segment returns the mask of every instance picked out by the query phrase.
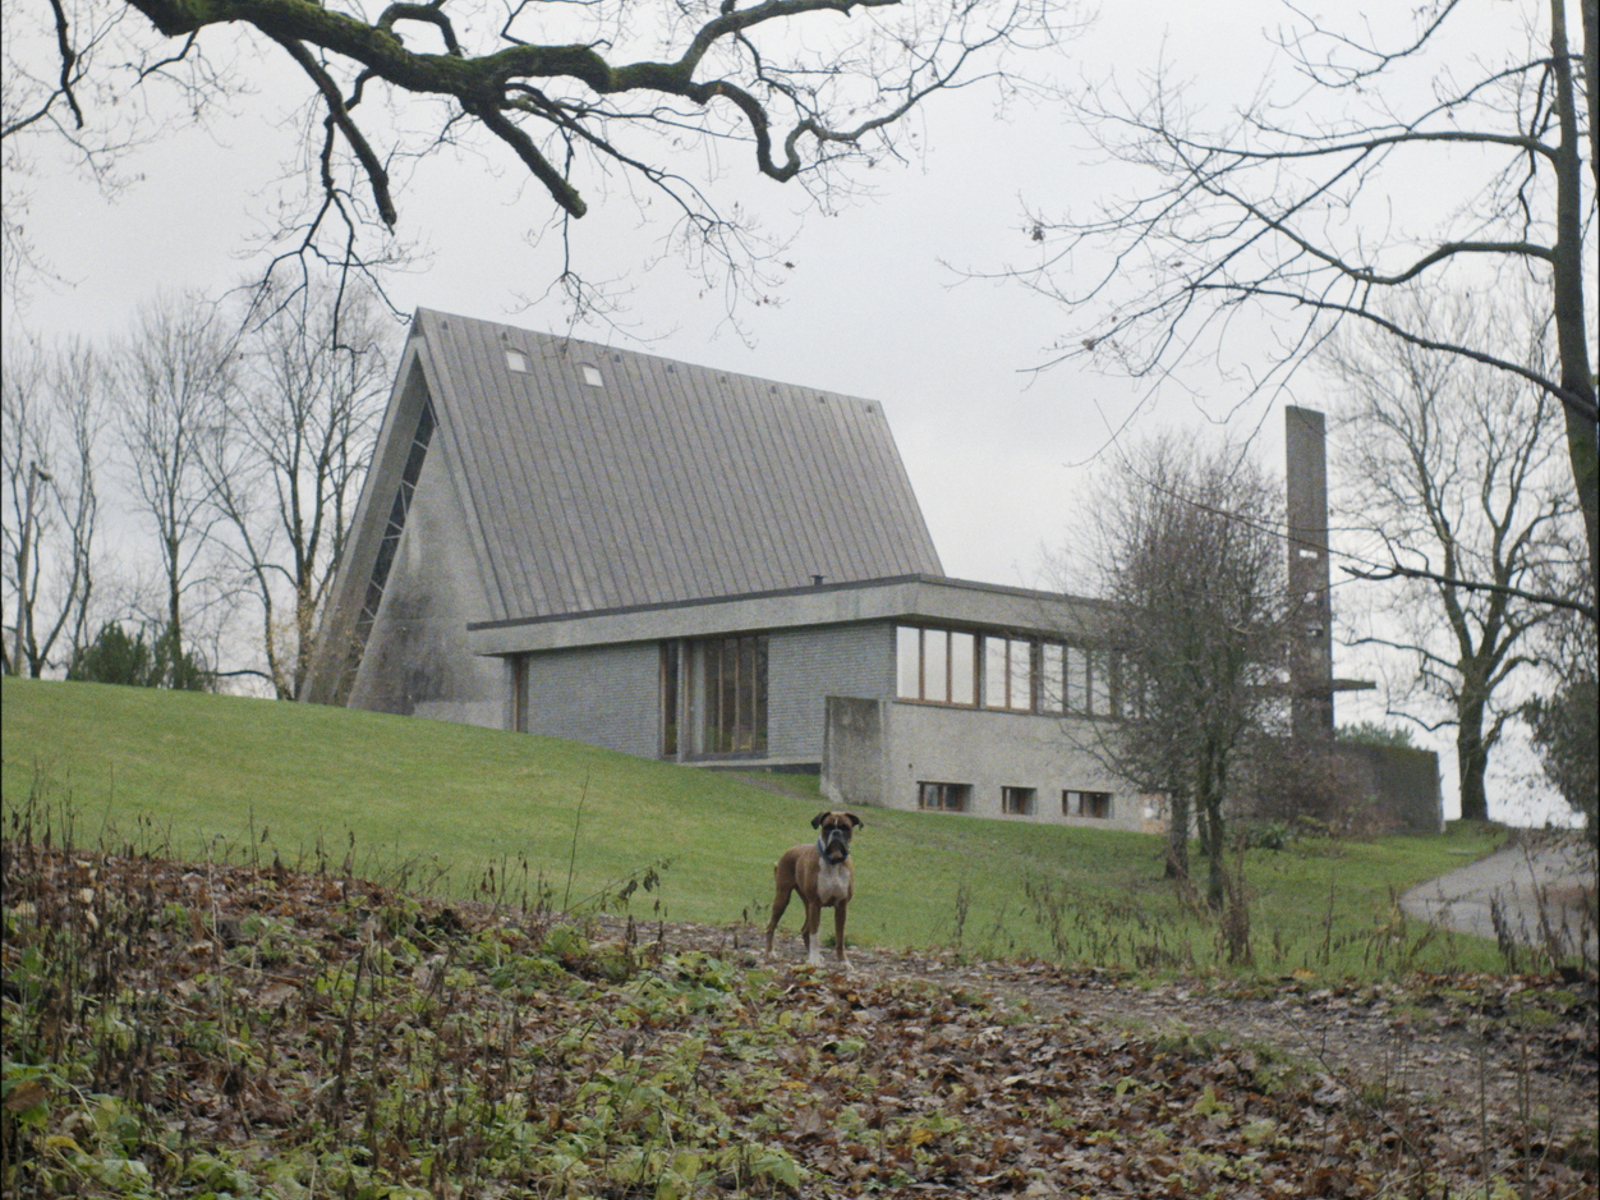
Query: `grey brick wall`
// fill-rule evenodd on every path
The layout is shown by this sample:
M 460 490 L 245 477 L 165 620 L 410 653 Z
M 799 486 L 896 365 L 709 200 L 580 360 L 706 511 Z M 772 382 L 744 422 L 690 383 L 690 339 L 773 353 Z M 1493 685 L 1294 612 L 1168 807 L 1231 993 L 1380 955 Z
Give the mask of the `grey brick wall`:
M 527 732 L 581 740 L 643 757 L 655 757 L 659 751 L 659 644 L 652 642 L 530 655 L 527 660 Z M 894 627 L 883 623 L 774 632 L 768 642 L 768 753 L 773 759 L 821 761 L 828 695 L 890 698 L 894 685 Z
M 529 656 L 527 670 L 527 732 L 576 740 L 643 757 L 656 757 L 659 751 L 659 649 L 656 643 L 636 644 L 555 652 Z
M 894 625 L 881 623 L 774 632 L 769 641 L 769 748 L 773 757 L 801 757 L 820 762 L 826 718 L 826 696 L 833 695 L 881 699 L 892 697 L 894 685 Z

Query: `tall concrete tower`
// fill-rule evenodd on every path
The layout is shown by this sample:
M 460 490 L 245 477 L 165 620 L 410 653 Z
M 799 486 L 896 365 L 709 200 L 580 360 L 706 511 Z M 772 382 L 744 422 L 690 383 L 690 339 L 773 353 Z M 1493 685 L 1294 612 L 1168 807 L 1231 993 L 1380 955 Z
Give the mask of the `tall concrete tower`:
M 1288 583 L 1295 606 L 1289 664 L 1292 732 L 1296 739 L 1331 739 L 1334 731 L 1331 612 L 1325 422 L 1323 413 L 1296 407 L 1286 407 L 1286 511 L 1288 530 Z

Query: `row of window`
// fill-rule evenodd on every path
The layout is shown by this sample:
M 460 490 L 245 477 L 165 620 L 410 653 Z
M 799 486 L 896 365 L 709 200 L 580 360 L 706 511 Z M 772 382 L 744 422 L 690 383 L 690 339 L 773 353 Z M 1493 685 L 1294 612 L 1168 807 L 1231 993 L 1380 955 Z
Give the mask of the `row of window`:
M 899 699 L 1027 713 L 1108 717 L 1123 715 L 1134 690 L 1121 653 L 1112 649 L 1085 647 L 1050 640 L 987 634 L 933 627 L 901 626 L 897 630 L 897 695 Z
M 1123 661 L 1117 652 L 1051 641 L 927 627 L 899 626 L 897 632 L 897 694 L 900 699 L 1026 713 L 1107 717 L 1123 713 L 1127 691 Z M 761 756 L 767 752 L 767 634 L 662 642 L 662 754 L 675 757 L 682 749 L 692 756 Z M 688 744 L 680 748 L 679 716 L 688 717 Z
M 920 781 L 918 785 L 918 804 L 921 809 L 960 812 L 970 811 L 972 798 L 972 784 L 931 781 Z M 1113 814 L 1113 799 L 1111 793 L 1065 789 L 1060 792 L 1061 815 L 1109 819 Z M 1037 814 L 1038 789 L 1027 787 L 1001 787 L 1001 809 L 1004 814 L 1029 816 Z

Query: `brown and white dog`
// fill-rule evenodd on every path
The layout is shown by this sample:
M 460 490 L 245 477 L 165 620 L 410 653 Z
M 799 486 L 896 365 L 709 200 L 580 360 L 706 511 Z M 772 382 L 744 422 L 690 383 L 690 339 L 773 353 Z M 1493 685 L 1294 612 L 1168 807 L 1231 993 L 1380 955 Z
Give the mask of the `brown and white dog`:
M 864 823 L 852 813 L 824 811 L 815 816 L 810 824 L 820 832 L 816 842 L 796 845 L 782 854 L 774 870 L 776 891 L 772 914 L 766 933 L 766 953 L 771 956 L 775 931 L 793 892 L 798 891 L 806 910 L 802 933 L 809 964 L 820 965 L 822 960 L 819 932 L 822 907 L 835 908 L 835 935 L 837 958 L 841 964 L 846 962 L 844 936 L 847 906 L 853 895 L 853 866 L 849 858 L 851 834 Z

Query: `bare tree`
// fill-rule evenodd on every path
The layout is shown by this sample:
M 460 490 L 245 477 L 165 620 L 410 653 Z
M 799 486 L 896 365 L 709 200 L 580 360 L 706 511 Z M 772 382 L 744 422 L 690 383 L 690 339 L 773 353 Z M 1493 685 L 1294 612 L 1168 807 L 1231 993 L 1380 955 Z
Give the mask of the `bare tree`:
M 1284 690 L 1278 681 L 1286 589 L 1281 491 L 1231 445 L 1207 454 L 1174 435 L 1144 442 L 1103 473 L 1086 504 L 1090 566 L 1100 582 L 1099 593 L 1121 613 L 1113 637 L 1124 652 L 1123 721 L 1100 744 L 1112 770 L 1147 791 L 1167 794 L 1172 816 L 1171 862 L 1178 873 L 1188 873 L 1187 843 L 1191 807 L 1208 865 L 1207 899 L 1214 908 L 1222 905 L 1226 887 L 1223 857 L 1226 812 L 1237 799 L 1235 769 L 1252 738 L 1271 732 L 1282 711 Z
M 559 5 L 462 0 L 388 4 L 372 19 L 359 4 L 270 0 L 34 0 L 57 73 L 33 66 L 29 129 L 48 119 L 80 139 L 94 118 L 91 87 L 114 87 L 119 99 L 174 87 L 184 110 L 200 111 L 257 68 L 248 56 L 281 56 L 303 74 L 308 136 L 297 172 L 306 182 L 303 207 L 283 217 L 277 240 L 283 253 L 348 265 L 381 263 L 397 251 L 387 235 L 399 225 L 399 194 L 415 161 L 448 144 L 522 170 L 549 201 L 543 208 L 562 235 L 590 210 L 589 192 L 608 190 L 646 204 L 664 201 L 688 256 L 745 290 L 760 290 L 760 263 L 775 248 L 760 241 L 750 215 L 712 197 L 722 151 L 737 149 L 762 177 L 800 185 L 821 203 L 850 189 L 848 168 L 900 155 L 899 126 L 932 95 L 1002 73 L 1012 48 L 1053 39 L 1071 0 L 966 0 L 915 6 L 892 0 L 673 0 L 657 5 L 608 0 Z M 562 282 L 582 291 L 570 258 Z M 691 174 L 674 163 L 699 162 Z M 22 123 L 8 116 L 7 135 Z
M 1491 755 L 1516 707 L 1501 702 L 1508 679 L 1530 664 L 1527 635 L 1556 611 L 1542 597 L 1541 573 L 1571 567 L 1569 530 L 1578 521 L 1560 451 L 1561 407 L 1550 393 L 1493 367 L 1364 329 L 1330 341 L 1323 357 L 1350 397 L 1339 423 L 1344 490 L 1343 523 L 1383 549 L 1366 553 L 1421 570 L 1401 579 L 1389 610 L 1395 636 L 1365 635 L 1355 642 L 1401 649 L 1415 661 L 1417 687 L 1449 704 L 1449 717 L 1435 723 L 1413 710 L 1406 715 L 1429 728 L 1455 726 L 1462 817 L 1487 820 L 1485 778 Z M 1479 296 L 1440 297 L 1416 292 L 1395 319 L 1439 342 L 1488 344 L 1516 341 L 1517 311 Z M 1525 329 L 1523 358 L 1535 373 L 1542 369 L 1542 328 Z
M 1220 353 L 1239 328 L 1240 306 L 1256 306 L 1272 318 L 1275 345 L 1252 352 L 1250 375 L 1256 391 L 1277 388 L 1333 326 L 1351 318 L 1412 349 L 1437 351 L 1494 369 L 1547 395 L 1565 410 L 1564 439 L 1572 491 L 1583 512 L 1591 575 L 1600 535 L 1596 448 L 1595 331 L 1586 309 L 1594 290 L 1595 174 L 1582 166 L 1585 149 L 1594 157 L 1595 0 L 1581 0 L 1587 73 L 1570 51 L 1566 0 L 1483 6 L 1443 0 L 1361 17 L 1355 32 L 1331 28 L 1290 4 L 1297 27 L 1277 39 L 1293 71 L 1269 81 L 1223 125 L 1208 130 L 1164 69 L 1132 96 L 1106 84 L 1075 98 L 1084 126 L 1113 159 L 1140 168 L 1154 184 L 1087 217 L 1035 215 L 1028 227 L 1043 256 L 1015 273 L 1077 315 L 1083 323 L 1060 340 L 1057 359 L 1092 358 L 1138 377 L 1159 379 L 1184 362 Z M 1423 286 L 1485 292 L 1517 286 L 1531 279 L 1556 349 L 1548 362 L 1532 364 L 1492 340 L 1458 340 L 1414 323 L 1384 299 L 1398 288 Z
M 232 532 L 231 542 L 262 609 L 262 644 L 270 681 L 280 699 L 296 699 L 303 685 L 326 592 L 342 550 L 390 382 L 390 345 L 397 331 L 380 317 L 372 294 L 360 291 L 342 302 L 338 290 L 327 284 L 313 289 L 271 289 L 261 295 L 238 351 L 236 380 L 204 445 L 204 459 L 214 500 Z
M 151 124 L 135 118 L 136 105 L 113 102 L 91 75 L 91 67 L 111 50 L 127 11 L 107 6 L 94 11 L 71 0 L 51 0 L 26 13 L 14 4 L 6 6 L 4 52 L 0 67 L 0 166 L 6 185 L 0 193 L 0 293 L 10 305 L 23 303 L 36 276 L 54 277 L 48 259 L 32 241 L 26 225 L 33 198 L 28 179 L 35 162 L 34 150 L 45 143 L 66 149 L 75 162 L 109 192 L 128 181 L 117 171 L 120 160 L 140 141 L 135 126 Z M 55 52 L 31 62 L 23 48 L 31 42 L 50 44 Z M 86 117 L 85 103 L 96 109 L 96 120 Z
M 98 519 L 97 463 L 106 387 L 103 363 L 94 349 L 76 340 L 48 349 L 20 337 L 7 344 L 3 388 L 3 460 L 6 520 L 4 524 L 7 605 L 16 616 L 11 638 L 5 644 L 6 670 L 39 678 L 48 666 L 59 664 L 51 657 L 63 636 L 67 644 L 63 663 L 83 643 L 94 589 L 93 551 Z
M 159 551 L 164 612 L 158 645 L 173 663 L 186 664 L 190 645 L 186 621 L 195 589 L 214 584 L 205 560 L 218 514 L 202 455 L 203 441 L 224 418 L 224 407 L 234 386 L 233 339 L 216 305 L 198 294 L 163 295 L 141 307 L 133 332 L 116 353 L 118 428 L 127 456 L 136 507 L 151 520 Z

